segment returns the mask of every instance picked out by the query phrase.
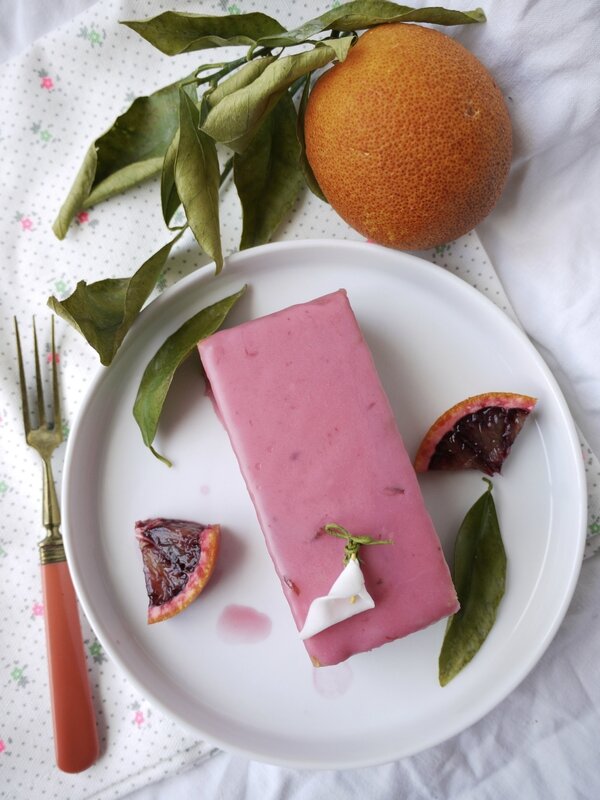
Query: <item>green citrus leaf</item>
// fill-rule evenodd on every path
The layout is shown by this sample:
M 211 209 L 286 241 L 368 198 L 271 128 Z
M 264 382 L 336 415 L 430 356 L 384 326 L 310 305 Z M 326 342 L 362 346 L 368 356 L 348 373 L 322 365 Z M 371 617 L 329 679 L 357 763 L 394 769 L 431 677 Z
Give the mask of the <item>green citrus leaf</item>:
M 259 38 L 278 34 L 284 32 L 285 28 L 273 18 L 263 13 L 257 12 L 219 16 L 202 15 L 171 11 L 166 11 L 152 18 L 139 21 L 123 21 L 122 23 L 136 32 L 162 52 L 171 56 L 189 52 L 225 46 L 242 45 L 249 46 L 255 44 Z
M 83 208 L 92 188 L 96 172 L 98 160 L 96 146 L 94 142 L 88 149 L 71 188 L 59 211 L 58 215 L 53 225 L 53 231 L 57 238 L 64 239 L 71 223 L 79 211 Z
M 296 134 L 296 110 L 290 94 L 286 92 L 261 126 L 257 134 L 243 153 L 234 155 L 233 166 L 234 180 L 241 203 L 243 216 L 243 226 L 240 250 L 268 242 L 281 222 L 291 211 L 303 183 L 303 177 L 299 166 L 300 148 Z
M 352 35 L 336 38 L 326 39 L 326 45 L 335 51 L 337 61 L 342 62 L 345 60 L 352 45 L 354 44 L 358 37 L 353 34 Z
M 107 279 L 88 284 L 84 281 L 79 281 L 74 292 L 67 299 L 60 301 L 54 297 L 49 297 L 48 304 L 53 311 L 75 327 L 98 353 L 102 364 L 106 365 L 110 364 L 125 336 L 157 282 L 172 248 L 181 235 L 180 232 L 176 237 L 148 259 L 130 278 Z
M 60 239 L 64 238 L 75 215 L 83 208 L 87 208 L 123 191 L 160 172 L 164 156 L 177 130 L 180 82 L 167 86 L 148 96 L 136 98 L 126 112 L 117 118 L 112 127 L 95 141 L 90 147 L 78 174 L 53 226 L 54 233 Z
M 223 261 L 220 233 L 219 214 L 219 199 L 220 169 L 214 140 L 199 128 L 200 113 L 194 101 L 182 90 L 180 94 L 180 127 L 179 140 L 174 166 L 174 175 L 176 191 L 184 207 L 188 223 L 199 245 L 215 262 L 217 273 L 222 269 Z
M 449 619 L 439 658 L 439 681 L 443 687 L 458 674 L 473 658 L 479 650 L 494 624 L 498 607 L 505 591 L 507 561 L 492 493 L 492 482 L 484 478 L 489 487 L 468 512 L 458 532 L 455 544 L 453 578 L 461 609 Z
M 485 22 L 485 14 L 481 8 L 466 12 L 454 11 L 439 7 L 416 9 L 384 0 L 354 0 L 331 9 L 324 14 L 307 22 L 293 30 L 264 36 L 259 39 L 257 45 L 265 47 L 284 47 L 302 43 L 324 31 L 331 30 L 346 32 L 366 29 L 383 23 L 398 22 L 417 22 L 444 25 L 458 25 Z
M 156 456 L 170 465 L 168 461 L 157 453 L 152 446 L 158 427 L 161 412 L 176 370 L 193 351 L 199 341 L 216 332 L 222 325 L 231 309 L 245 291 L 245 286 L 236 293 L 225 298 L 202 310 L 188 320 L 165 341 L 148 364 L 143 374 L 134 405 L 133 414 L 142 434 L 143 441 Z
M 181 204 L 181 200 L 178 193 L 175 180 L 175 164 L 179 147 L 180 131 L 178 127 L 167 149 L 163 160 L 161 176 L 161 207 L 164 221 L 169 228 L 171 220 Z M 198 101 L 196 85 L 187 85 L 181 87 L 195 103 Z
M 301 98 L 298 109 L 297 126 L 297 136 L 300 147 L 300 166 L 304 176 L 304 179 L 309 189 L 320 199 L 325 202 L 328 202 L 321 189 L 306 156 L 304 125 L 304 120 L 307 103 L 310 92 L 311 74 L 308 74 L 305 81 Z
M 297 80 L 309 72 L 324 66 L 338 57 L 336 51 L 324 43 L 316 45 L 313 49 L 277 59 L 271 63 L 248 85 L 223 97 L 209 112 L 203 124 L 203 130 L 216 141 L 225 144 L 236 152 L 242 152 L 254 137 L 262 123 L 288 88 Z
M 276 56 L 264 56 L 247 62 L 225 79 L 220 82 L 212 91 L 208 91 L 205 96 L 209 107 L 215 106 L 225 97 L 240 89 L 244 88 L 254 81 L 272 62 L 276 60 Z
M 175 165 L 179 143 L 179 130 L 178 128 L 165 154 L 163 162 L 161 177 L 161 206 L 164 220 L 167 226 L 169 226 L 172 218 L 181 204 L 181 200 L 179 196 L 175 182 Z

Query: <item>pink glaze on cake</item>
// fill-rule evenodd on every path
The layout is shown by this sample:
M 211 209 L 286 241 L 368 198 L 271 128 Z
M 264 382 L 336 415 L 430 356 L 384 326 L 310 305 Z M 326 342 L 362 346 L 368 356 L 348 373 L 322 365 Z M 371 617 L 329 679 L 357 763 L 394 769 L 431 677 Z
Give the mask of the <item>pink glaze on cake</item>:
M 375 607 L 322 631 L 304 642 L 315 665 L 331 665 L 423 628 L 455 612 L 459 605 L 440 543 L 424 504 L 418 482 L 372 359 L 343 289 L 334 293 L 219 332 L 201 342 L 199 348 L 217 409 L 228 433 L 253 502 L 272 559 L 298 629 L 302 628 L 312 599 L 326 595 L 343 568 L 344 542 L 323 532 L 325 523 L 338 523 L 353 533 L 393 540 L 393 544 L 361 547 L 360 556 L 367 589 L 375 601 Z

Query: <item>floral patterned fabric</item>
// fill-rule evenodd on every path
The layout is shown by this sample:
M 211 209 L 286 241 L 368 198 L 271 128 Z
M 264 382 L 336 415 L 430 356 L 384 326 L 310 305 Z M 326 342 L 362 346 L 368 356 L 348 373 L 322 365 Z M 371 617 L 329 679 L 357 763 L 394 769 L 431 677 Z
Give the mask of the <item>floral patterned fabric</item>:
M 169 239 L 161 219 L 156 184 L 151 183 L 78 215 L 65 241 L 59 243 L 50 228 L 88 146 L 135 97 L 177 79 L 199 63 L 196 54 L 169 60 L 118 23 L 118 19 L 148 17 L 171 4 L 110 0 L 96 4 L 67 25 L 43 38 L 23 55 L 0 67 L 0 139 L 3 149 L 0 190 L 3 201 L 0 216 L 3 291 L 0 300 L 0 432 L 2 444 L 0 478 L 0 785 L 8 798 L 116 798 L 150 782 L 197 764 L 214 752 L 209 744 L 199 741 L 150 706 L 109 659 L 84 618 L 84 639 L 102 749 L 97 765 L 76 777 L 59 773 L 54 764 L 40 579 L 35 543 L 41 536 L 41 475 L 36 454 L 24 446 L 11 316 L 17 314 L 23 327 L 35 313 L 45 359 L 51 361 L 46 300 L 50 294 L 66 298 L 78 280 L 129 275 L 141 261 L 140 253 L 151 254 Z M 512 315 L 508 300 L 475 232 L 462 239 L 420 255 L 459 275 Z M 65 437 L 98 361 L 75 332 L 61 322 L 57 323 L 57 341 L 64 389 Z M 360 238 L 330 210 L 310 195 L 303 196 L 276 238 Z M 600 464 L 582 436 L 581 441 L 589 488 L 588 556 L 600 549 Z M 160 293 L 202 261 L 190 236 L 177 244 L 177 268 L 166 271 L 157 285 Z M 240 228 L 234 198 L 226 196 L 222 214 L 227 253 L 235 250 Z M 238 13 L 252 6 L 235 2 L 176 3 L 171 6 L 206 13 Z M 274 3 L 270 11 L 285 24 L 294 24 L 308 12 L 289 3 Z M 309 14 L 322 13 L 330 4 L 315 1 Z M 59 482 L 64 446 L 54 459 Z

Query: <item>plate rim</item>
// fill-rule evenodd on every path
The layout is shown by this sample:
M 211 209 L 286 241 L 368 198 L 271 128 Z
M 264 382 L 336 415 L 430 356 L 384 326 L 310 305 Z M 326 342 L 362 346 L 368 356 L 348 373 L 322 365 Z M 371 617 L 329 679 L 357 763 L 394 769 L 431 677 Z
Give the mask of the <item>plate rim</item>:
M 99 366 L 84 392 L 74 418 L 65 453 L 61 494 L 65 549 L 73 583 L 81 606 L 91 626 L 109 655 L 131 684 L 163 713 L 194 736 L 200 735 L 206 742 L 233 754 L 282 767 L 300 769 L 344 769 L 374 766 L 417 754 L 451 739 L 485 717 L 517 688 L 536 665 L 554 638 L 567 613 L 581 570 L 586 534 L 587 488 L 583 460 L 577 457 L 580 445 L 574 421 L 563 393 L 548 365 L 522 328 L 488 297 L 459 276 L 417 255 L 388 248 L 368 242 L 345 239 L 312 239 L 308 238 L 269 243 L 233 253 L 226 258 L 225 266 L 259 258 L 264 251 L 345 250 L 363 251 L 373 256 L 375 252 L 431 272 L 470 295 L 509 325 L 536 362 L 552 390 L 553 396 L 559 407 L 576 466 L 576 483 L 579 495 L 578 512 L 578 537 L 568 578 L 564 584 L 558 612 L 548 625 L 536 648 L 528 654 L 501 692 L 490 692 L 486 701 L 480 702 L 472 712 L 464 711 L 451 730 L 429 737 L 429 743 L 405 750 L 391 758 L 386 755 L 379 760 L 367 757 L 362 760 L 353 758 L 351 765 L 341 757 L 336 763 L 329 760 L 325 763 L 304 757 L 297 759 L 274 757 L 250 747 L 241 747 L 205 733 L 175 712 L 135 674 L 110 641 L 110 633 L 106 630 L 73 565 L 77 564 L 76 533 L 71 537 L 69 514 L 70 503 L 68 478 L 72 467 L 78 431 L 86 415 L 86 411 L 101 384 L 108 379 L 110 367 Z M 145 306 L 131 328 L 114 360 L 114 366 L 123 358 L 138 329 L 154 314 L 159 314 L 164 306 L 173 303 L 179 294 L 187 291 L 191 285 L 215 278 L 215 264 L 211 262 L 190 272 Z

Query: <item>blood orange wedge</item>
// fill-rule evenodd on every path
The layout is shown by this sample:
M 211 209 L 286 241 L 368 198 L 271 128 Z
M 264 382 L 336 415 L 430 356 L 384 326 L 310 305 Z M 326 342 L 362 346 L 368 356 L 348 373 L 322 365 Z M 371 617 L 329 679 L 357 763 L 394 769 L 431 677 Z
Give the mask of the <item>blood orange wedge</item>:
M 220 539 L 220 527 L 216 525 L 206 526 L 198 523 L 173 519 L 155 518 L 136 522 L 135 533 L 142 555 L 145 580 L 149 601 L 147 620 L 149 624 L 167 619 L 179 613 L 197 597 L 207 584 L 212 574 L 218 555 Z
M 435 421 L 421 442 L 415 460 L 415 468 L 417 472 L 436 470 L 478 469 L 491 476 L 499 472 L 529 414 L 536 404 L 536 397 L 506 392 L 491 392 L 470 397 L 453 406 Z

